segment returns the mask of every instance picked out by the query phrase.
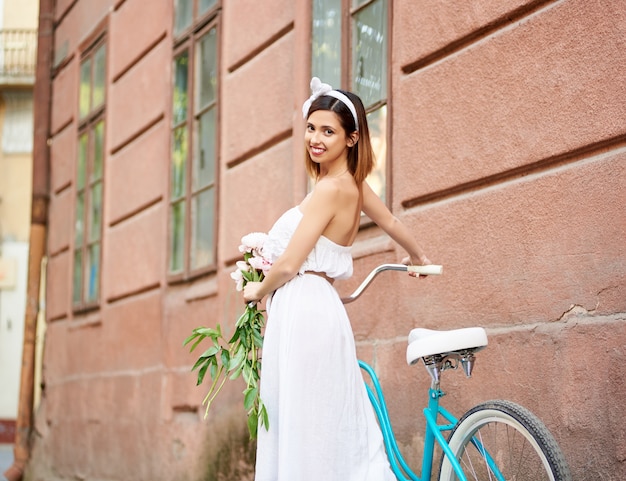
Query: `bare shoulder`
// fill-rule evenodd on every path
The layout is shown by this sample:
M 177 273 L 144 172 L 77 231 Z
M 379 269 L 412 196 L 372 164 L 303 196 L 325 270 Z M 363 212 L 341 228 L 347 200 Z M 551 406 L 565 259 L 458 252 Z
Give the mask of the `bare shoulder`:
M 301 211 L 305 214 L 322 210 L 328 212 L 334 211 L 334 209 L 340 196 L 340 186 L 332 182 L 327 182 L 322 180 L 315 185 L 313 189 L 300 205 Z
M 342 188 L 342 183 L 338 179 L 330 178 L 326 178 L 319 181 L 315 186 L 313 190 L 313 195 L 320 197 L 335 199 L 341 194 Z
M 305 212 L 312 210 L 317 211 L 321 209 L 334 214 L 339 210 L 341 210 L 352 204 L 358 203 L 359 192 L 354 182 L 346 182 L 346 179 L 330 178 L 323 178 L 315 186 L 309 197 L 301 204 L 301 209 Z
M 316 188 L 322 188 L 326 195 L 335 196 L 335 200 L 346 201 L 351 201 L 358 198 L 360 194 L 358 186 L 351 175 L 345 175 L 345 176 L 334 178 L 324 178 L 317 184 Z

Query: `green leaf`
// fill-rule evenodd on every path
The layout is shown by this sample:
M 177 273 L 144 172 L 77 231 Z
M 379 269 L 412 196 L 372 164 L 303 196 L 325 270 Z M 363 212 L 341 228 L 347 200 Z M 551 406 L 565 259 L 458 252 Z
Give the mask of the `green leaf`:
M 230 354 L 228 350 L 224 349 L 223 349 L 221 353 L 221 361 L 223 366 L 228 367 L 230 363 Z
M 247 422 L 250 435 L 250 439 L 256 439 L 257 435 L 258 423 L 258 417 L 257 413 L 253 412 L 248 415 L 248 422 Z
M 204 364 L 204 365 L 198 372 L 197 384 L 195 385 L 200 385 L 202 382 L 205 376 L 207 370 L 210 364 L 209 362 L 208 362 Z
M 241 330 L 240 329 L 236 329 L 231 339 L 227 342 L 232 345 L 233 344 L 238 340 L 241 334 Z
M 194 351 L 195 349 L 204 339 L 203 337 L 198 337 L 198 338 L 195 342 L 190 348 L 190 353 Z
M 250 365 L 246 362 L 244 362 L 242 373 L 244 381 L 248 384 L 246 385 L 250 385 L 252 384 L 254 379 Z
M 249 388 L 244 391 L 244 408 L 248 411 L 252 408 L 254 404 L 258 394 L 258 389 L 259 388 L 255 387 L 253 388 Z
M 183 342 L 183 346 L 185 346 L 199 335 L 195 334 L 195 330 L 194 329 L 194 333 L 187 337 Z
M 237 329 L 247 329 L 250 323 L 251 312 L 251 308 L 247 306 L 244 312 L 241 316 L 240 316 L 235 325 Z
M 228 371 L 232 371 L 234 369 L 241 367 L 243 362 L 245 358 L 245 354 L 246 354 L 244 349 L 239 349 L 235 352 L 235 356 L 231 358 L 228 365 L 227 366 Z
M 194 350 L 203 340 L 209 338 L 213 344 L 201 354 L 191 370 L 198 370 L 198 384 L 203 382 L 208 371 L 213 381 L 203 402 L 206 406 L 206 414 L 227 379 L 233 380 L 243 375 L 247 388 L 243 391 L 244 399 L 244 406 L 248 415 L 248 426 L 252 440 L 256 438 L 259 421 L 262 426 L 269 427 L 269 418 L 265 407 L 259 394 L 258 382 L 260 377 L 261 363 L 259 356 L 259 350 L 263 344 L 263 337 L 262 330 L 265 324 L 264 311 L 260 310 L 255 306 L 246 308 L 237 320 L 234 333 L 227 343 L 223 337 L 220 323 L 215 328 L 203 327 L 195 328 L 190 336 L 183 342 L 184 347 L 191 344 L 190 352 Z M 256 280 L 264 278 L 261 272 L 249 272 L 247 278 Z M 248 260 L 252 254 L 247 254 Z
M 241 375 L 243 367 L 243 364 L 241 364 L 238 368 L 234 370 L 232 374 L 230 375 L 229 379 L 234 380 L 238 378 Z
M 269 429 L 269 418 L 266 407 L 265 406 L 261 401 L 260 404 L 260 410 L 261 424 L 267 429 Z
M 261 335 L 261 333 L 255 330 L 252 333 L 254 344 L 257 348 L 262 348 L 263 344 L 263 338 Z
M 199 357 L 202 358 L 207 358 L 213 356 L 218 353 L 221 349 L 220 345 L 215 345 L 210 347 Z
M 193 371 L 205 363 L 209 363 L 210 362 L 210 358 L 199 358 L 194 365 L 191 370 Z
M 202 327 L 203 328 L 198 328 L 195 330 L 197 334 L 201 335 L 205 337 L 217 338 L 220 334 L 217 330 L 212 328 Z

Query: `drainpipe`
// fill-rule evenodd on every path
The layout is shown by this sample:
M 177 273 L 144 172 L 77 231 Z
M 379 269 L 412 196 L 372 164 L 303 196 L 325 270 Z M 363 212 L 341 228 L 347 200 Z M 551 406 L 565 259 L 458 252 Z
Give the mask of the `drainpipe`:
M 49 192 L 49 153 L 48 140 L 50 135 L 51 79 L 54 25 L 54 0 L 39 0 L 38 41 L 34 90 L 34 121 L 32 199 L 28 270 L 28 277 L 20 387 L 14 451 L 14 463 L 4 474 L 8 481 L 21 481 L 25 468 L 30 456 L 30 437 L 34 417 L 33 413 L 36 329 L 38 313 L 42 259 L 45 255 Z

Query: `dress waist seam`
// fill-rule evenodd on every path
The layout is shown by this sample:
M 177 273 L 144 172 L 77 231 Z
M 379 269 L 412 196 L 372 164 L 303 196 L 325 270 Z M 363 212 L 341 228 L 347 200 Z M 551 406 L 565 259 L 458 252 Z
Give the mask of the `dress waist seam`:
M 305 271 L 304 274 L 311 274 L 315 275 L 324 279 L 332 285 L 334 282 L 336 280 L 330 277 L 325 273 L 324 272 L 312 271 Z

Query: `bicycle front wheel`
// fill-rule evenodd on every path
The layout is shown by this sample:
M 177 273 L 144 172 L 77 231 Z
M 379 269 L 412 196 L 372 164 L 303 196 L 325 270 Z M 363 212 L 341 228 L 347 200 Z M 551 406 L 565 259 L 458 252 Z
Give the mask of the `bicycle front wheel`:
M 523 407 L 509 401 L 497 400 L 481 404 L 468 411 L 459 421 L 450 435 L 449 445 L 468 480 L 479 481 L 505 480 L 510 481 L 571 481 L 571 475 L 563 454 L 552 435 L 541 421 L 533 414 Z M 439 480 L 450 481 L 458 479 L 447 456 L 442 456 Z

